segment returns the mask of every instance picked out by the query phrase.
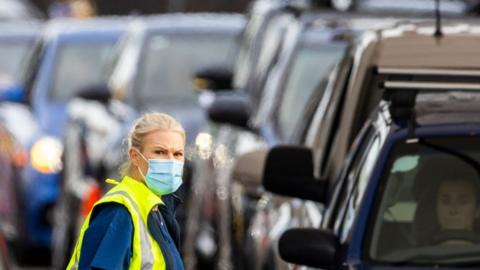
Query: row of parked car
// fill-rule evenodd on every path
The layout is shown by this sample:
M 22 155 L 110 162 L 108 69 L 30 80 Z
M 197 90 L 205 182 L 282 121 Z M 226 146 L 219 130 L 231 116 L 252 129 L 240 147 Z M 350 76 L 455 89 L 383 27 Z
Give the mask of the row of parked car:
M 190 82 L 193 72 L 199 67 L 232 63 L 236 52 L 236 40 L 245 23 L 243 16 L 236 14 L 172 14 L 146 17 L 123 17 L 101 18 L 82 21 L 62 19 L 45 22 L 5 23 L 0 33 L 1 75 L 1 122 L 5 129 L 4 151 L 8 168 L 1 176 L 7 196 L 2 198 L 1 228 L 18 262 L 49 264 L 52 256 L 54 268 L 62 268 L 69 255 L 72 243 L 76 240 L 78 227 L 94 203 L 106 189 L 103 184 L 105 177 L 115 177 L 122 159 L 122 145 L 132 121 L 141 113 L 150 110 L 161 110 L 172 114 L 184 124 L 188 134 L 194 135 L 205 121 Z
M 438 267 L 464 265 L 478 266 L 477 220 L 469 221 L 472 228 L 447 227 L 439 216 L 438 196 L 469 197 L 464 194 L 437 195 L 446 176 L 458 187 L 465 178 L 474 179 L 472 191 L 479 184 L 477 147 L 478 135 L 479 46 L 480 24 L 466 19 L 445 19 L 440 32 L 432 19 L 419 18 L 344 16 L 310 11 L 305 1 L 256 0 L 246 16 L 231 14 L 175 14 L 135 18 L 103 18 L 84 21 L 59 20 L 6 27 L 10 31 L 0 31 L 1 77 L 1 154 L 3 168 L 0 228 L 19 262 L 53 257 L 53 268 L 64 268 L 67 259 L 81 223 L 93 204 L 108 188 L 103 181 L 106 177 L 115 177 L 126 151 L 123 141 L 133 120 L 147 110 L 165 111 L 179 119 L 186 128 L 189 160 L 181 193 L 185 203 L 178 216 L 183 226 L 183 257 L 187 269 L 291 269 L 289 263 L 327 269 L 357 269 L 405 266 Z M 449 246 L 451 241 L 474 245 Z
M 189 200 L 184 257 L 188 269 L 210 267 L 222 269 L 290 269 L 290 263 L 324 269 L 356 269 L 412 267 L 457 269 L 466 266 L 478 267 L 478 219 L 480 182 L 476 149 L 479 125 L 477 111 L 479 52 L 475 43 L 479 41 L 478 22 L 466 19 L 445 19 L 438 29 L 434 19 L 418 18 L 382 18 L 354 16 L 347 18 L 312 13 L 293 2 L 274 3 L 258 0 L 251 9 L 233 74 L 214 68 L 198 74 L 194 81 L 215 97 L 206 112 L 213 123 L 208 131 L 197 136 L 196 147 L 203 154 L 193 162 L 192 191 Z M 450 202 L 453 198 L 472 197 L 473 210 L 464 218 Z M 457 224 L 466 217 L 471 226 L 450 226 L 445 219 Z M 461 190 L 445 192 L 445 183 Z

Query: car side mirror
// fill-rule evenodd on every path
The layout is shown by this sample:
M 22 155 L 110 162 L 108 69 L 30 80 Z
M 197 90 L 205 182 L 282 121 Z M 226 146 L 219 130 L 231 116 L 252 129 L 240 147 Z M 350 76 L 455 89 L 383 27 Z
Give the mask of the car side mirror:
M 214 100 L 210 106 L 207 110 L 209 119 L 214 122 L 222 124 L 230 124 L 239 127 L 249 129 L 248 123 L 250 116 L 250 102 L 247 96 L 239 93 L 230 93 L 216 94 Z
M 314 171 L 312 151 L 308 147 L 283 145 L 273 147 L 269 152 L 266 158 L 263 179 L 263 185 L 266 190 L 282 195 L 287 196 L 324 203 L 326 202 L 328 187 L 328 181 L 320 180 L 315 178 L 313 173 Z
M 16 84 L 15 84 L 4 88 L 0 89 L 0 101 L 5 101 L 12 102 L 21 103 L 26 101 L 26 94 L 25 89 L 22 85 Z
M 261 149 L 246 153 L 240 156 L 236 161 L 233 168 L 233 176 L 232 178 L 243 186 L 248 194 L 254 196 L 258 196 L 260 191 L 259 190 L 262 184 L 262 179 L 265 159 L 267 153 L 267 149 Z
M 232 85 L 233 71 L 226 67 L 217 66 L 213 67 L 209 67 L 198 70 L 195 74 L 193 80 L 193 90 L 200 92 L 208 90 L 213 92 L 226 91 L 231 91 Z
M 110 100 L 112 96 L 110 87 L 105 83 L 98 83 L 100 84 L 95 84 L 87 85 L 79 89 L 76 93 L 76 97 L 77 97 L 88 100 L 97 101 L 103 104 L 107 104 Z
M 337 269 L 337 251 L 339 248 L 339 241 L 331 231 L 308 228 L 304 228 L 300 229 L 290 229 L 283 233 L 279 240 L 278 246 L 280 255 L 282 259 L 290 263 L 329 270 L 330 269 Z

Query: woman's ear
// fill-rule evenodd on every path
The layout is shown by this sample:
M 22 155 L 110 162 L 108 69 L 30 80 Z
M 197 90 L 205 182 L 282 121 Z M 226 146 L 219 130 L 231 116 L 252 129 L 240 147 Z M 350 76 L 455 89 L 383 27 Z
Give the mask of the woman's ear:
M 135 148 L 130 148 L 128 151 L 129 158 L 131 162 L 131 164 L 137 167 L 138 167 L 139 163 L 138 162 L 139 155 L 138 150 L 134 149 Z

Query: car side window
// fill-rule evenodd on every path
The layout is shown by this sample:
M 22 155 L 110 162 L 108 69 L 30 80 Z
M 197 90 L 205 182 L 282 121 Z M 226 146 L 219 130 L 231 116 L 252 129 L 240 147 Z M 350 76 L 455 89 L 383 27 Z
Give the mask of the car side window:
M 375 135 L 370 142 L 369 146 L 360 158 L 358 163 L 352 167 L 352 169 L 349 173 L 348 181 L 351 188 L 351 190 L 348 194 L 349 198 L 344 203 L 343 210 L 340 211 L 344 213 L 340 218 L 336 224 L 339 228 L 335 230 L 339 233 L 341 243 L 345 241 L 348 237 L 364 195 L 373 171 L 381 148 L 381 141 L 379 135 Z
M 347 165 L 341 172 L 336 193 L 334 196 L 333 201 L 329 207 L 334 211 L 329 222 L 330 227 L 340 239 L 342 243 L 346 240 L 352 224 L 368 183 L 381 147 L 381 142 L 379 134 L 372 124 L 367 123 L 360 132 L 355 141 L 352 147 L 352 151 L 347 160 Z
M 345 205 L 345 201 L 348 199 L 348 195 L 351 190 L 350 172 L 357 167 L 361 157 L 370 142 L 369 138 L 372 136 L 374 131 L 370 123 L 368 122 L 359 133 L 351 148 L 352 150 L 348 156 L 344 163 L 345 164 L 344 168 L 340 173 L 338 179 L 336 179 L 333 189 L 330 201 L 328 204 L 323 223 L 323 227 L 330 229 L 333 229 L 337 220 L 341 217 L 343 206 Z
M 252 88 L 245 89 L 248 93 L 254 97 L 253 100 L 259 100 L 261 93 L 259 91 L 263 86 L 268 73 L 278 60 L 278 55 L 281 50 L 282 42 L 281 42 L 286 32 L 287 26 L 294 21 L 293 15 L 287 13 L 274 17 L 269 23 L 268 23 L 263 41 L 258 54 L 256 64 L 254 68 L 255 76 Z
M 329 44 L 301 44 L 297 51 L 291 67 L 277 112 L 278 116 L 275 123 L 281 136 L 286 139 L 291 139 L 295 131 L 299 128 L 291 128 L 297 126 L 304 117 L 304 110 L 298 110 L 298 108 L 307 108 L 310 102 L 314 101 L 315 99 L 319 100 L 326 88 L 329 75 L 338 62 L 342 59 L 346 49 L 346 45 L 339 42 Z

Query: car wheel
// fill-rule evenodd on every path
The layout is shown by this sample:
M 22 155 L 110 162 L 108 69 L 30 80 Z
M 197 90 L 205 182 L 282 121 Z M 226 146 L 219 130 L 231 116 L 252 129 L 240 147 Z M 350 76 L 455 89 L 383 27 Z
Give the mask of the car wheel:
M 338 11 L 343 11 L 341 12 L 353 10 L 355 5 L 355 0 L 331 0 L 331 4 L 332 8 Z

